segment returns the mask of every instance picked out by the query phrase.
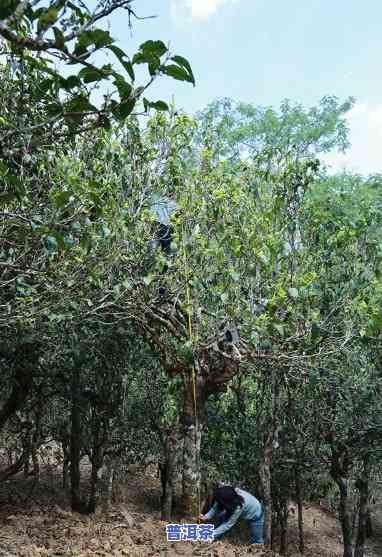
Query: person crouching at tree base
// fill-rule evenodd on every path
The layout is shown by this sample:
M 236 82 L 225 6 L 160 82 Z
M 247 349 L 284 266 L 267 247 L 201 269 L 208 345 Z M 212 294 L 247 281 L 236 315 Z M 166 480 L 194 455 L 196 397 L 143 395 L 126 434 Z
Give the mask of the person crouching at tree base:
M 217 516 L 218 524 L 214 531 L 214 540 L 218 540 L 228 531 L 232 528 L 239 519 L 245 519 L 249 525 L 250 531 L 250 543 L 260 545 L 264 543 L 263 535 L 264 519 L 263 505 L 251 494 L 241 489 L 226 486 L 217 488 L 213 492 L 210 510 L 205 514 L 200 514 L 199 519 L 204 522 Z

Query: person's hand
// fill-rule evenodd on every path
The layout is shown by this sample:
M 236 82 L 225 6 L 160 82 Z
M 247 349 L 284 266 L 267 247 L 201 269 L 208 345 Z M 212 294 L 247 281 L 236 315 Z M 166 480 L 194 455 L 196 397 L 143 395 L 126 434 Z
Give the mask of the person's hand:
M 203 514 L 200 514 L 198 518 L 199 521 L 205 521 L 206 519 Z

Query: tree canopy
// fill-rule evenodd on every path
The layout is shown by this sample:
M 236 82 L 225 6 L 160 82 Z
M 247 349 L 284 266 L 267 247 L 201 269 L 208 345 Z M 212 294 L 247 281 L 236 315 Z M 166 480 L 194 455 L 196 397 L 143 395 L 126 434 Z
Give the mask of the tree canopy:
M 382 407 L 381 402 L 381 230 L 382 216 L 381 175 L 329 174 L 318 157 L 334 149 L 344 150 L 349 146 L 346 116 L 354 101 L 327 96 L 310 110 L 287 100 L 277 109 L 221 99 L 193 116 L 148 96 L 152 80 L 166 76 L 194 85 L 194 74 L 186 58 L 172 53 L 162 41 L 146 40 L 136 53 L 124 53 L 103 23 L 113 11 L 122 10 L 130 24 L 142 24 L 131 0 L 101 1 L 91 10 L 80 0 L 26 1 L 9 0 L 0 6 L 1 63 L 0 110 L 0 449 L 13 451 L 8 463 L 0 462 L 0 480 L 4 481 L 32 465 L 38 469 L 38 451 L 49 438 L 61 448 L 63 483 L 70 490 L 72 510 L 85 513 L 110 504 L 110 484 L 122 482 L 124 465 L 155 459 L 160 466 L 162 517 L 169 520 L 176 509 L 187 515 L 200 511 L 201 496 L 216 483 L 225 482 L 254 489 L 267 510 L 265 528 L 268 543 L 278 535 L 285 554 L 289 501 L 296 500 L 300 519 L 300 550 L 304 549 L 303 500 L 335 502 L 340 511 L 345 557 L 362 557 L 371 484 L 381 464 Z M 89 490 L 83 490 L 81 462 L 87 457 L 92 467 Z M 148 69 L 148 82 L 136 85 L 134 68 L 143 63 Z M 98 65 L 100 51 L 110 53 L 111 63 Z M 114 88 L 99 101 L 103 81 Z M 353 506 L 359 520 L 355 529 L 352 522 Z

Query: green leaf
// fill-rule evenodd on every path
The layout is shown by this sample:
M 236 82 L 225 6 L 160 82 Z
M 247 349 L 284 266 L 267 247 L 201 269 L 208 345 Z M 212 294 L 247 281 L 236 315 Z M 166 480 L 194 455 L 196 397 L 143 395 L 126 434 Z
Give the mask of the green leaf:
M 46 105 L 45 109 L 49 116 L 57 116 L 61 114 L 62 112 L 62 108 L 60 104 L 56 103 L 51 103 L 47 105 Z
M 161 66 L 160 69 L 162 72 L 164 74 L 174 78 L 175 79 L 181 81 L 185 81 L 195 84 L 194 79 L 192 75 L 191 75 L 183 68 L 173 64 L 172 64 L 165 66 Z
M 106 47 L 113 52 L 116 56 L 129 75 L 132 81 L 134 82 L 135 78 L 134 70 L 132 65 L 130 61 L 128 60 L 126 61 L 127 56 L 122 49 L 114 45 L 110 45 Z
M 167 47 L 166 46 L 163 42 L 159 40 L 155 41 L 151 40 L 149 40 L 144 43 L 140 45 L 139 50 L 143 51 L 143 52 L 155 54 L 156 56 L 160 57 L 168 51 Z
M 17 196 L 15 192 L 9 192 L 7 193 L 1 193 L 0 196 L 0 206 L 4 206 L 8 204 L 14 200 Z
M 57 48 L 63 49 L 65 46 L 65 41 L 63 32 L 57 27 L 53 27 L 53 29 L 56 45 L 59 47 Z
M 105 225 L 102 225 L 101 230 L 101 236 L 104 238 L 106 238 L 110 236 L 111 232 L 109 228 Z
M 62 247 L 67 250 L 68 250 L 73 247 L 74 243 L 75 243 L 73 237 L 70 235 L 63 237 Z
M 121 62 L 123 62 L 126 55 L 124 51 L 122 49 L 115 45 L 108 45 L 108 47 L 107 48 L 113 52 Z
M 57 323 L 64 321 L 66 318 L 65 314 L 58 314 L 52 313 L 48 315 L 48 320 L 51 322 L 59 322 Z
M 0 20 L 4 20 L 12 14 L 19 3 L 19 0 L 1 0 L 0 13 Z
M 109 118 L 103 115 L 101 119 L 99 120 L 100 124 L 104 129 L 109 130 L 111 129 L 111 122 Z
M 97 108 L 93 105 L 92 105 L 87 97 L 81 94 L 74 97 L 68 102 L 64 105 L 65 109 L 65 112 L 80 112 L 78 113 L 85 112 L 97 112 Z
M 229 274 L 230 274 L 230 275 L 233 280 L 233 281 L 238 282 L 239 282 L 240 278 L 239 272 L 238 274 L 236 271 L 231 270 Z
M 315 387 L 319 382 L 319 377 L 316 370 L 310 370 L 309 373 L 309 382 L 312 387 Z
M 122 76 L 118 75 L 115 79 L 114 84 L 117 88 L 121 100 L 125 100 L 129 97 L 130 97 L 132 91 L 132 87 Z
M 140 45 L 139 50 L 133 57 L 132 64 L 142 64 L 146 63 L 149 65 L 149 69 L 150 75 L 155 75 L 160 68 L 161 60 L 160 61 L 161 56 L 167 52 L 167 48 L 162 41 L 154 41 L 150 40 Z
M 192 348 L 189 343 L 185 343 L 185 344 L 179 347 L 177 351 L 180 356 L 188 366 L 192 366 L 195 362 L 195 359 L 194 354 Z
M 176 55 L 171 58 L 172 61 L 176 62 L 176 64 L 177 64 L 185 69 L 186 69 L 190 76 L 191 80 L 191 81 L 195 86 L 195 81 L 191 66 L 188 61 L 188 60 L 182 57 L 183 56 Z
M 284 334 L 284 329 L 283 325 L 279 324 L 274 324 L 273 326 L 276 331 L 281 335 L 279 336 L 283 336 Z
M 68 91 L 72 90 L 72 89 L 81 85 L 81 82 L 78 76 L 72 75 L 67 78 L 62 80 L 61 84 L 62 88 Z
M 55 237 L 53 236 L 46 236 L 45 239 L 44 237 L 45 245 L 49 253 L 53 253 L 57 251 L 58 249 L 58 243 Z
M 152 108 L 159 111 L 168 111 L 169 109 L 168 104 L 161 100 L 154 102 L 149 101 L 145 98 L 144 97 L 143 101 L 146 112 L 148 108 Z
M 93 29 L 95 30 L 86 31 L 82 33 L 79 37 L 75 46 L 74 53 L 76 55 L 82 55 L 86 53 L 89 46 L 94 45 L 97 49 L 105 47 L 111 48 L 109 45 L 114 42 L 108 31 L 105 31 L 101 29 Z
M 106 77 L 101 70 L 98 71 L 92 68 L 86 67 L 79 72 L 78 77 L 84 81 L 84 83 L 90 83 L 95 81 L 99 81 L 103 79 Z
M 78 18 L 79 18 L 80 22 L 80 23 L 84 23 L 85 19 L 88 19 L 89 17 L 89 13 L 88 11 L 86 12 L 83 11 L 71 1 L 68 1 L 67 4 L 69 8 L 71 8 Z
M 67 205 L 71 195 L 71 193 L 67 191 L 62 191 L 55 195 L 55 204 L 57 208 L 61 208 Z
M 9 171 L 7 164 L 4 161 L 0 160 L 0 176 L 5 176 Z
M 143 281 L 146 286 L 150 286 L 154 279 L 154 275 L 153 274 L 149 274 L 143 278 Z
M 124 119 L 130 115 L 133 110 L 136 103 L 136 99 L 130 99 L 126 101 L 119 104 L 118 111 L 118 115 L 119 119 Z
M 51 7 L 43 12 L 40 16 L 38 20 L 38 24 L 37 28 L 38 32 L 44 31 L 54 24 L 58 18 L 59 12 L 55 7 Z
M 132 63 L 130 62 L 125 62 L 124 61 L 123 66 L 126 70 L 130 77 L 133 82 L 134 82 L 135 78 L 135 75 Z
M 167 111 L 169 110 L 169 106 L 163 101 L 157 101 L 151 103 L 151 107 L 159 111 Z
M 151 69 L 150 72 L 151 74 L 157 70 L 160 66 L 160 58 L 158 57 L 154 54 L 150 52 L 139 52 L 134 55 L 134 56 L 132 60 L 132 64 L 144 64 L 146 63 L 151 65 Z
M 38 90 L 34 98 L 36 102 L 37 101 L 42 100 L 53 86 L 56 85 L 56 81 L 53 79 L 48 78 L 41 81 L 39 85 Z M 59 81 L 62 85 L 63 79 Z
M 292 287 L 290 288 L 288 288 L 288 293 L 291 298 L 296 299 L 298 298 L 299 294 L 298 290 L 296 288 Z
M 75 45 L 74 52 L 73 50 L 74 55 L 78 56 L 83 55 L 87 52 L 87 48 L 92 44 L 92 40 L 91 37 L 88 32 L 84 32 L 78 37 L 77 42 Z
M 319 327 L 317 323 L 315 322 L 313 322 L 311 328 L 311 336 L 312 340 L 316 340 L 321 337 L 321 332 Z
M 90 32 L 91 34 L 92 39 L 97 49 L 109 45 L 114 42 L 109 32 L 101 29 L 95 29 Z
M 141 95 L 143 92 L 145 88 L 143 86 L 139 86 L 133 90 L 132 95 L 135 98 L 133 99 L 138 99 Z

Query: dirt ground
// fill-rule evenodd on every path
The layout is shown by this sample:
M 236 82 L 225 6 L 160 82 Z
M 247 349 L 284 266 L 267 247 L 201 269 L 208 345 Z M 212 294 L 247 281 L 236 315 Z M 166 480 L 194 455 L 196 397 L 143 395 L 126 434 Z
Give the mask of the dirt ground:
M 147 470 L 130 475 L 123 503 L 113 506 L 109 513 L 85 516 L 70 512 L 68 497 L 59 487 L 59 478 L 52 473 L 47 475 L 37 483 L 31 478 L 18 477 L 3 484 L 0 493 L 0 557 L 93 557 L 98 556 L 111 557 L 173 557 L 180 556 L 231 557 L 251 554 L 260 557 L 270 557 L 278 554 L 262 548 L 254 548 L 248 545 L 248 534 L 245 524 L 235 527 L 229 537 L 222 542 L 167 542 L 164 522 L 160 521 L 159 504 L 159 483 L 154 471 Z M 341 534 L 338 522 L 334 517 L 319 507 L 310 506 L 305 508 L 306 557 L 338 557 L 342 556 Z M 375 536 L 368 545 L 367 557 L 382 557 L 382 521 L 375 520 Z M 297 516 L 291 514 L 288 556 L 297 557 Z

